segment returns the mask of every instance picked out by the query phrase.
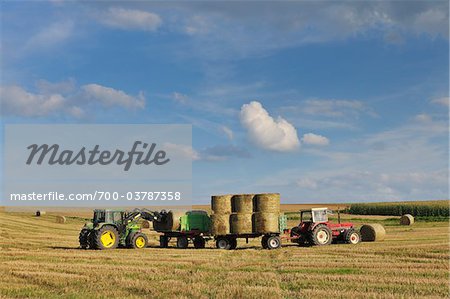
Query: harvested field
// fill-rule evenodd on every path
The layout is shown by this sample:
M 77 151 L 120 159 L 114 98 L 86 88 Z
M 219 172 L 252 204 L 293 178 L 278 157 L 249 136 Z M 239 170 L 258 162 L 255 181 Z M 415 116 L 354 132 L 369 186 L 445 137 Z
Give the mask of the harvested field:
M 449 237 L 448 222 L 418 222 L 410 227 L 400 226 L 398 220 L 386 223 L 386 239 L 382 242 L 363 243 L 356 245 L 334 245 L 322 247 L 298 247 L 287 243 L 279 250 L 270 251 L 261 249 L 259 239 L 251 240 L 249 244 L 240 239 L 238 243 L 238 250 L 228 251 L 213 249 L 213 242 L 209 242 L 206 249 L 156 249 L 158 234 L 147 230 L 151 247 L 142 250 L 120 249 L 109 251 L 92 251 L 78 249 L 78 233 L 84 222 L 81 217 L 68 216 L 65 226 L 55 223 L 56 214 L 48 212 L 46 216 L 36 217 L 32 214 L 0 212 L 0 298 L 58 298 L 62 297 L 75 298 L 140 298 L 147 297 L 164 298 L 185 297 L 204 298 L 256 298 L 330 298 L 389 298 L 410 297 L 448 298 L 449 248 Z M 363 217 L 344 215 L 344 220 L 351 220 L 383 223 L 385 218 L 367 216 Z M 298 221 L 290 221 L 288 226 L 293 226 Z

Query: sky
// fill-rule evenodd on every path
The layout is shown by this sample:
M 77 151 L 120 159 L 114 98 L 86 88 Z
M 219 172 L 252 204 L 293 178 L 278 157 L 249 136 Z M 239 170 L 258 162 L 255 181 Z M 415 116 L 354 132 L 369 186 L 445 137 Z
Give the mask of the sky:
M 349 2 L 263 1 L 231 2 L 209 1 L 128 2 L 112 1 L 1 1 L 1 67 L 0 90 L 2 123 L 46 123 L 191 124 L 193 132 L 192 148 L 189 153 L 193 160 L 193 203 L 208 203 L 212 194 L 280 192 L 283 203 L 356 202 L 449 199 L 449 1 L 357 1 Z

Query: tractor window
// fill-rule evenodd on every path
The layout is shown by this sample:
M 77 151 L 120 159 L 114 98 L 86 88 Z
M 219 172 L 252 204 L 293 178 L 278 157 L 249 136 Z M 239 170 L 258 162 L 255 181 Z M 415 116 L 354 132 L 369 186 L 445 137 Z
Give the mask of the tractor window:
M 122 222 L 122 213 L 120 212 L 114 212 L 113 215 L 113 222 Z
M 103 211 L 96 211 L 94 214 L 94 222 L 96 223 L 100 223 L 105 222 L 105 212 Z
M 312 215 L 311 211 L 305 211 L 301 213 L 301 221 L 304 222 L 312 222 Z
M 328 221 L 327 214 L 326 210 L 315 210 L 317 211 L 313 211 L 314 221 L 315 222 L 326 222 Z

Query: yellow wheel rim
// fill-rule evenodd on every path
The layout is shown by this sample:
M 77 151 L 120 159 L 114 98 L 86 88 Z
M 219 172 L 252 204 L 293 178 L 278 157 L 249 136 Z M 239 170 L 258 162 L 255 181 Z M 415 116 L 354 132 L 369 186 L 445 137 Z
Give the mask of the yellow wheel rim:
M 137 239 L 136 237 L 135 243 L 137 248 L 143 248 L 145 245 L 145 241 L 144 237 L 140 236 Z
M 100 239 L 103 246 L 107 248 L 112 247 L 115 243 L 116 238 L 114 233 L 110 231 L 107 231 L 103 232 Z

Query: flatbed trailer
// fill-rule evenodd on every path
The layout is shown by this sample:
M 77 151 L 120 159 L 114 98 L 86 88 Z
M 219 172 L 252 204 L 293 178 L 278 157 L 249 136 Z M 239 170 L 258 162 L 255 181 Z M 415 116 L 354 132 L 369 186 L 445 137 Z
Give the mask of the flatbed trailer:
M 220 236 L 209 235 L 197 230 L 190 231 L 168 231 L 158 232 L 161 233 L 159 240 L 161 248 L 167 248 L 170 240 L 176 237 L 177 247 L 183 249 L 188 248 L 190 242 L 198 249 L 205 248 L 206 242 L 211 240 L 215 240 L 217 249 L 224 249 L 228 250 L 237 248 L 237 239 L 245 239 L 247 244 L 251 238 L 252 239 L 262 237 L 261 244 L 264 249 L 276 249 L 281 247 L 281 233 L 277 232 L 273 233 L 258 233 L 236 234 L 218 235 Z

